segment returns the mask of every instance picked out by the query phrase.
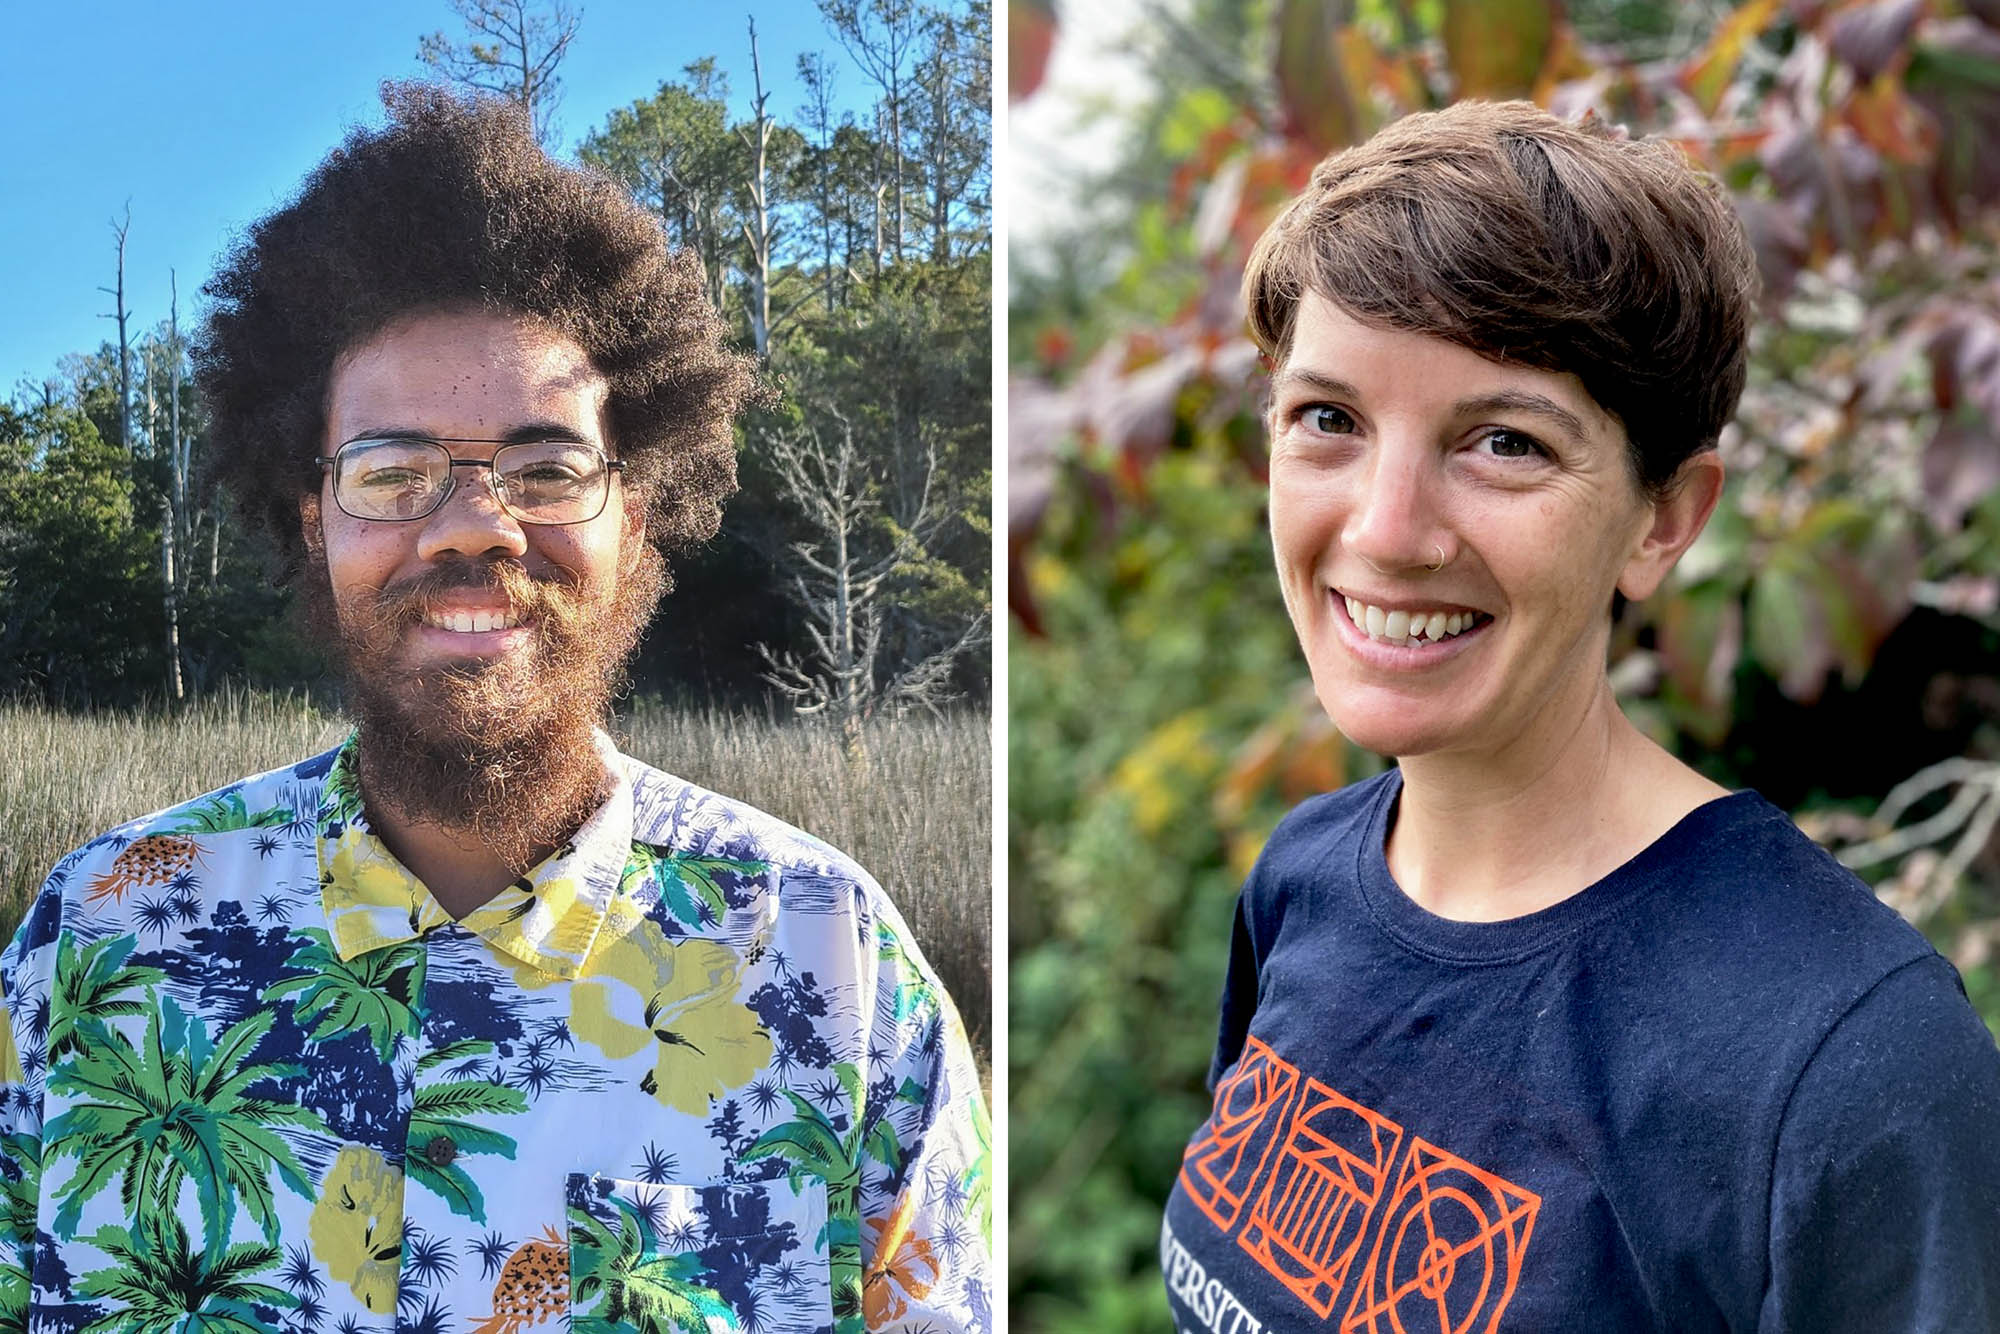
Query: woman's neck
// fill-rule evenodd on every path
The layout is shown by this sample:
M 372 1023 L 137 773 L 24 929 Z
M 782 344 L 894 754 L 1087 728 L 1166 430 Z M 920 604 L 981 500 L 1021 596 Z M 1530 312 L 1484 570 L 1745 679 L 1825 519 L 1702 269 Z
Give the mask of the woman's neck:
M 1413 756 L 1402 760 L 1403 790 L 1387 849 L 1389 869 L 1406 894 L 1433 914 L 1462 921 L 1496 921 L 1526 915 L 1568 898 L 1628 861 L 1694 809 L 1727 791 L 1696 773 L 1640 733 L 1620 711 L 1608 683 L 1602 684 L 1569 732 L 1554 734 L 1537 746 L 1515 745 L 1498 754 Z

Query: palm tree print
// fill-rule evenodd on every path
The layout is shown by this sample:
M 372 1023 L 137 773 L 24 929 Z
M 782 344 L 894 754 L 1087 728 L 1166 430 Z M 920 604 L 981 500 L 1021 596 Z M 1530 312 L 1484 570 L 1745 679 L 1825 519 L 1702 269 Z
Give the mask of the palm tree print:
M 36 1136 L 15 1132 L 0 1133 L 0 1162 L 6 1166 L 0 1172 L 0 1219 L 12 1220 L 13 1227 L 31 1226 L 36 1213 L 40 1175 L 40 1146 Z M 30 1297 L 30 1273 L 18 1250 L 0 1250 L 0 1326 L 11 1329 L 25 1329 Z
M 273 1170 L 298 1194 L 310 1200 L 314 1190 L 302 1166 L 272 1127 L 288 1125 L 325 1132 L 320 1116 L 300 1106 L 246 1096 L 245 1089 L 262 1080 L 297 1077 L 300 1066 L 251 1062 L 252 1051 L 276 1018 L 269 1009 L 245 1018 L 212 1043 L 204 1023 L 185 1014 L 172 998 L 149 993 L 151 1012 L 142 1053 L 99 1022 L 84 1027 L 85 1048 L 49 1074 L 49 1088 L 78 1099 L 46 1126 L 45 1141 L 52 1158 L 76 1157 L 76 1171 L 59 1193 L 54 1230 L 65 1238 L 75 1234 L 82 1207 L 122 1172 L 121 1203 L 128 1218 L 158 1212 L 155 1202 L 178 1200 L 183 1183 L 193 1182 L 202 1216 L 206 1259 L 220 1260 L 239 1197 L 269 1239 L 276 1237 L 278 1221 L 269 1174 Z
M 885 921 L 877 920 L 876 929 L 879 958 L 896 965 L 896 987 L 893 998 L 894 1016 L 899 1024 L 921 1014 L 941 1013 L 943 1007 L 940 992 L 932 982 L 927 971 L 917 966 L 894 929 Z
M 254 813 L 250 812 L 240 790 L 215 794 L 181 809 L 179 819 L 163 832 L 182 833 L 218 833 L 257 828 L 280 828 L 294 821 L 294 812 L 287 807 L 271 807 Z
M 513 1160 L 517 1148 L 515 1139 L 464 1118 L 525 1113 L 527 1101 L 519 1090 L 478 1079 L 455 1079 L 416 1087 L 408 1140 L 419 1149 L 406 1159 L 407 1176 L 442 1197 L 453 1212 L 485 1224 L 484 1199 L 479 1187 L 455 1158 L 441 1167 L 432 1163 L 421 1150 L 439 1136 L 449 1139 L 458 1157 L 470 1154 L 497 1154 Z M 469 1039 L 440 1046 L 417 1061 L 418 1076 L 441 1065 L 490 1052 L 495 1046 L 491 1041 Z
M 413 1005 L 422 991 L 427 954 L 419 941 L 372 950 L 352 960 L 342 960 L 323 930 L 309 929 L 296 933 L 304 938 L 287 960 L 287 966 L 303 973 L 276 983 L 265 993 L 272 998 L 296 992 L 295 1019 L 301 1025 L 318 1022 L 309 1037 L 314 1043 L 336 1034 L 365 1028 L 382 1060 L 392 1059 L 397 1037 L 414 1037 L 420 1029 Z
M 151 1010 L 150 989 L 165 980 L 162 970 L 145 966 L 124 966 L 137 944 L 136 936 L 114 936 L 76 952 L 73 938 L 66 932 L 59 938 L 55 977 L 55 995 L 51 1007 L 47 1057 L 52 1064 L 66 1055 L 86 1049 L 84 1034 L 94 1026 L 105 1026 L 111 1018 L 141 1015 Z
M 727 911 L 727 900 L 718 878 L 722 873 L 741 878 L 765 874 L 769 867 L 766 862 L 661 851 L 635 842 L 621 882 L 621 890 L 628 892 L 649 877 L 657 884 L 662 901 L 677 920 L 694 927 L 720 922 Z
M 823 1181 L 827 1194 L 827 1219 L 820 1243 L 828 1247 L 830 1275 L 836 1299 L 836 1328 L 843 1334 L 862 1330 L 859 1199 L 864 1152 L 894 1172 L 902 1166 L 903 1148 L 893 1123 L 885 1114 L 870 1121 L 864 1117 L 864 1091 L 856 1066 L 843 1062 L 833 1067 L 846 1098 L 845 1131 L 818 1106 L 789 1088 L 782 1091 L 795 1110 L 794 1118 L 763 1133 L 738 1160 L 745 1164 L 771 1156 L 786 1162 L 788 1182 L 796 1192 L 807 1180 Z
M 640 1334 L 709 1334 L 716 1330 L 740 1331 L 741 1325 L 716 1290 L 698 1281 L 705 1275 L 700 1258 L 692 1253 L 661 1254 L 658 1234 L 644 1212 L 614 1192 L 608 1199 L 615 1212 L 611 1221 L 573 1203 L 569 1209 L 571 1266 L 574 1306 L 570 1324 L 572 1334 L 613 1334 L 632 1330 Z
M 193 1250 L 184 1224 L 170 1211 L 153 1211 L 136 1235 L 114 1225 L 101 1228 L 88 1240 L 118 1263 L 83 1276 L 76 1286 L 81 1295 L 123 1303 L 123 1308 L 84 1327 L 84 1334 L 268 1334 L 269 1325 L 255 1314 L 255 1306 L 293 1309 L 299 1299 L 279 1287 L 251 1281 L 249 1276 L 276 1266 L 280 1252 L 274 1244 L 240 1243 L 218 1253 Z

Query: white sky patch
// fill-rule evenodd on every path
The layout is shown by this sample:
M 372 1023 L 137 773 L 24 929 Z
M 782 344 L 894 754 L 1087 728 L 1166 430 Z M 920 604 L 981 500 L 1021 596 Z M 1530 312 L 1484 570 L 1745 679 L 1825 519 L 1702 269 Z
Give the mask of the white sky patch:
M 1011 108 L 1005 169 L 1009 174 L 1008 245 L 1022 259 L 1085 217 L 1088 202 L 1084 188 L 1115 161 L 1125 129 L 1125 115 L 1141 101 L 1150 81 L 1142 58 L 1134 52 L 1132 37 L 1146 21 L 1140 0 L 1065 0 L 1058 4 L 1058 29 L 1045 81 L 1034 95 Z

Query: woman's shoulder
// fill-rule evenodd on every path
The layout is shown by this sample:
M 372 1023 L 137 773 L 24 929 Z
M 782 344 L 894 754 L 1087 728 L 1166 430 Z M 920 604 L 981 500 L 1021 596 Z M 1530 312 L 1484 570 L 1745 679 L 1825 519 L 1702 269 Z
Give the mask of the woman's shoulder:
M 1751 791 L 1740 791 L 1696 810 L 1652 850 L 1646 892 L 1633 900 L 1630 939 L 1649 942 L 1644 951 L 1687 992 L 1715 998 L 1725 1008 L 1781 1016 L 1786 1025 L 1823 1032 L 1890 975 L 1918 961 L 1940 960 L 1931 944 L 1852 871 L 1805 835 L 1785 812 Z
M 1265 855 L 1355 835 L 1376 822 L 1401 789 L 1401 772 L 1392 766 L 1383 772 L 1332 791 L 1316 794 L 1297 805 L 1282 818 L 1266 844 Z

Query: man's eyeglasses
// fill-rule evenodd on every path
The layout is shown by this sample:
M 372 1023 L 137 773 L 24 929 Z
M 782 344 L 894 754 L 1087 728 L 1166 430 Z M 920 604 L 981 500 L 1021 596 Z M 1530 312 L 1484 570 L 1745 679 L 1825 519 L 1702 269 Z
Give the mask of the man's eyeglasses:
M 455 487 L 454 467 L 488 468 L 492 490 L 503 510 L 523 523 L 553 525 L 584 523 L 600 516 L 606 504 L 611 475 L 625 466 L 594 446 L 574 441 L 544 440 L 501 444 L 490 461 L 454 458 L 443 443 L 498 443 L 458 438 L 363 438 L 346 442 L 332 457 L 321 456 L 317 462 L 332 469 L 334 497 L 340 509 L 353 518 L 381 521 L 422 520 L 439 508 Z

